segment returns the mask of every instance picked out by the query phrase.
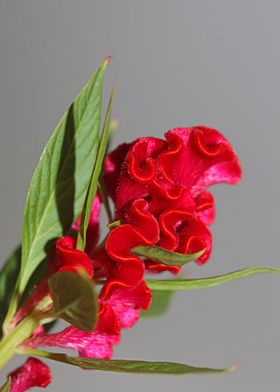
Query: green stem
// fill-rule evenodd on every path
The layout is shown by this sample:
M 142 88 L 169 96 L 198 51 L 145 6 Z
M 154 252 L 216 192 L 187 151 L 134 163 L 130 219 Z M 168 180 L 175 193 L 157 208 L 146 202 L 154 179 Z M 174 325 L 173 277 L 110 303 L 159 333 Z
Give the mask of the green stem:
M 3 334 L 6 335 L 8 334 L 10 329 L 10 325 L 11 321 L 17 310 L 18 305 L 20 296 L 19 293 L 18 289 L 19 285 L 19 279 L 18 279 L 15 286 L 11 300 L 9 306 L 5 319 L 2 326 Z
M 67 355 L 62 353 L 54 353 L 42 350 L 26 348 L 22 348 L 24 349 L 18 349 L 17 352 L 19 354 L 34 356 L 41 358 L 45 358 L 68 364 L 69 364 L 69 361 L 67 361 Z
M 15 355 L 17 347 L 24 341 L 31 336 L 33 332 L 39 325 L 39 320 L 34 313 L 28 316 L 21 321 L 12 331 L 1 340 L 0 345 L 0 370 L 8 363 L 11 358 Z

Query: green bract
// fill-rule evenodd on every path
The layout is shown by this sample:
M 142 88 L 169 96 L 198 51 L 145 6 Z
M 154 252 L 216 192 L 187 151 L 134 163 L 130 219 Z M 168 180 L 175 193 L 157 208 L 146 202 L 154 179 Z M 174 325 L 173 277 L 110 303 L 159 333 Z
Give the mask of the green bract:
M 97 322 L 97 304 L 93 281 L 82 271 L 78 272 L 65 271 L 63 272 L 59 272 L 51 276 L 49 280 L 49 286 L 53 301 L 53 309 L 49 316 L 63 319 L 78 329 L 89 332 L 93 330 Z
M 157 246 L 147 247 L 149 246 L 138 246 L 133 249 L 133 252 L 138 255 L 146 257 L 153 260 L 158 261 L 166 265 L 173 266 L 181 266 L 193 261 L 197 259 L 202 256 L 205 250 L 203 250 L 193 254 L 184 254 L 173 252 Z

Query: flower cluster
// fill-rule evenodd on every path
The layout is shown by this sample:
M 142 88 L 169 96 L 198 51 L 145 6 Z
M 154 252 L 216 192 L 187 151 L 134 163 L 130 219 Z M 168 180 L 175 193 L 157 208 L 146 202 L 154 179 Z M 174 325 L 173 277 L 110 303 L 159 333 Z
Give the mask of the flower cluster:
M 101 198 L 97 195 L 93 204 L 92 213 L 87 235 L 87 245 L 84 252 L 76 250 L 76 238 L 68 236 L 60 238 L 57 242 L 55 250 L 49 258 L 49 274 L 38 286 L 33 294 L 15 316 L 14 324 L 18 323 L 43 298 L 50 295 L 48 284 L 48 277 L 55 272 L 84 270 L 89 278 L 102 285 L 98 298 L 98 324 L 92 332 L 85 332 L 71 326 L 57 333 L 45 333 L 41 328 L 28 340 L 24 342 L 24 347 L 53 346 L 74 349 L 83 357 L 98 358 L 111 358 L 114 345 L 119 342 L 122 329 L 132 327 L 138 319 L 141 311 L 149 308 L 152 300 L 151 292 L 144 282 L 145 271 L 156 273 L 166 271 L 177 273 L 181 267 L 167 265 L 137 256 L 132 250 L 139 246 L 157 246 L 176 253 L 187 254 L 205 251 L 196 263 L 204 264 L 211 255 L 212 241 L 209 225 L 213 223 L 215 215 L 214 197 L 207 190 L 208 186 L 223 182 L 234 184 L 240 180 L 241 168 L 237 157 L 228 141 L 216 130 L 200 126 L 192 128 L 179 128 L 167 132 L 164 140 L 151 137 L 141 138 L 129 144 L 121 145 L 107 156 L 104 163 L 104 174 L 103 178 L 107 191 L 115 206 L 115 220 L 121 221 L 118 226 L 111 229 L 105 240 L 98 247 Z M 31 366 L 46 366 L 30 358 L 22 369 L 15 371 L 12 375 L 12 392 L 24 391 L 29 386 L 46 386 L 50 377 L 48 371 L 42 372 L 46 375 L 44 380 L 34 378 L 26 384 L 28 373 L 23 371 Z M 73 227 L 73 231 L 78 230 L 79 220 Z M 20 385 L 21 377 L 24 381 Z
M 194 253 L 204 249 L 203 255 L 196 261 L 200 264 L 205 263 L 211 255 L 212 241 L 208 226 L 213 223 L 215 215 L 214 199 L 212 194 L 206 190 L 208 186 L 223 182 L 234 184 L 240 180 L 241 174 L 241 168 L 237 157 L 230 144 L 218 131 L 201 126 L 192 128 L 180 128 L 172 130 L 166 133 L 166 140 L 148 137 L 139 139 L 131 144 L 123 144 L 109 155 L 105 162 L 107 188 L 116 206 L 116 219 L 120 219 L 123 224 L 111 232 L 107 240 L 106 249 L 109 256 L 116 261 L 118 267 L 117 278 L 112 279 L 111 285 L 125 284 L 134 285 L 143 278 L 144 266 L 140 258 L 131 257 L 131 250 L 138 245 L 156 245 L 171 251 L 182 253 Z M 156 272 L 162 271 L 170 268 L 147 259 L 144 264 L 148 270 Z M 172 268 L 170 272 L 177 272 L 178 268 Z

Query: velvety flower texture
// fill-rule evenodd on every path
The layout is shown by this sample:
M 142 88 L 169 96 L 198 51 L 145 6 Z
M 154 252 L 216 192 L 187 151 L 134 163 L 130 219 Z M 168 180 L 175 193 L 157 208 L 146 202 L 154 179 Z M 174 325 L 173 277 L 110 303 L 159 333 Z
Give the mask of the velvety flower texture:
M 97 327 L 91 332 L 85 332 L 71 326 L 59 332 L 50 334 L 38 330 L 23 346 L 34 348 L 41 346 L 60 347 L 76 350 L 82 357 L 103 358 L 112 358 L 113 346 L 119 342 L 122 328 L 132 327 L 138 319 L 142 309 L 148 309 L 152 301 L 151 293 L 144 281 L 145 271 L 156 273 L 164 271 L 178 274 L 180 267 L 170 267 L 155 261 L 141 258 L 133 253 L 133 249 L 139 245 L 156 246 L 183 254 L 194 253 L 205 249 L 204 254 L 197 260 L 197 264 L 204 264 L 211 256 L 212 242 L 209 226 L 214 222 L 215 214 L 214 196 L 206 189 L 211 185 L 223 182 L 234 184 L 240 180 L 241 168 L 237 157 L 229 142 L 216 130 L 200 126 L 192 128 L 178 128 L 167 132 L 164 140 L 152 137 L 141 138 L 129 144 L 122 144 L 106 157 L 104 165 L 104 180 L 108 193 L 115 205 L 115 219 L 122 223 L 110 231 L 103 245 L 96 247 L 99 237 L 99 219 L 101 200 L 98 194 L 94 201 L 87 236 L 86 251 L 82 252 L 75 249 L 76 239 L 68 236 L 60 238 L 57 242 L 55 252 L 49 257 L 49 274 L 61 271 L 76 271 L 82 268 L 93 279 L 103 284 L 98 296 L 99 310 Z M 16 315 L 15 323 L 19 322 L 43 297 L 50 294 L 46 277 L 37 288 L 32 296 Z M 79 228 L 78 220 L 72 229 L 76 232 Z
M 42 387 L 42 388 L 46 387 L 50 384 L 51 380 L 51 375 L 49 367 L 41 361 L 35 358 L 29 358 L 23 365 L 16 369 L 10 374 L 11 380 L 11 385 L 10 392 L 23 392 L 31 388 L 36 387 Z
M 120 219 L 122 224 L 111 232 L 107 240 L 106 246 L 107 254 L 116 262 L 114 275 L 110 277 L 109 286 L 116 287 L 125 285 L 134 286 L 143 279 L 144 265 L 140 257 L 131 254 L 131 250 L 138 245 L 156 245 L 171 251 L 182 253 L 194 253 L 205 249 L 205 253 L 197 260 L 197 264 L 203 264 L 210 258 L 212 246 L 212 239 L 208 226 L 213 223 L 215 215 L 214 199 L 212 194 L 207 191 L 207 187 L 214 184 L 224 182 L 235 185 L 241 178 L 241 167 L 237 156 L 229 143 L 222 134 L 216 130 L 201 126 L 191 128 L 179 128 L 169 131 L 165 134 L 166 140 L 149 137 L 141 138 L 130 144 L 122 144 L 105 159 L 105 181 L 109 193 L 116 205 L 116 219 Z M 145 260 L 145 267 L 151 272 L 169 271 L 175 273 L 179 271 L 178 267 L 168 267 L 150 260 Z

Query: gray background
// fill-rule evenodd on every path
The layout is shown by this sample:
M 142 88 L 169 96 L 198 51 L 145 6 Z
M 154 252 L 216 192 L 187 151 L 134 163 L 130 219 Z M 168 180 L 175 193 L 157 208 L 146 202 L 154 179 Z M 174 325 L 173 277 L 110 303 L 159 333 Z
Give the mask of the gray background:
M 1 181 L 0 236 L 1 240 L 0 255 L 3 261 L 20 238 L 21 216 L 25 195 L 31 175 L 42 149 L 57 121 L 74 96 L 103 58 L 109 54 L 115 55 L 106 76 L 106 96 L 113 81 L 119 85 L 114 114 L 120 118 L 120 128 L 114 144 L 143 135 L 161 136 L 165 130 L 178 126 L 205 124 L 222 130 L 238 152 L 244 168 L 244 180 L 239 187 L 219 186 L 214 191 L 217 201 L 217 219 L 212 229 L 214 236 L 214 253 L 211 261 L 204 267 L 190 267 L 191 276 L 204 276 L 226 272 L 253 264 L 279 265 L 279 182 L 279 126 L 280 70 L 279 37 L 280 1 L 220 0 L 150 1 L 114 0 L 108 1 L 78 0 L 0 0 L 0 177 Z M 53 382 L 49 390 L 156 391 L 232 391 L 247 392 L 279 391 L 279 367 L 280 353 L 279 330 L 279 277 L 265 275 L 211 289 L 176 294 L 169 314 L 159 319 L 140 321 L 134 329 L 124 332 L 122 344 L 117 349 L 114 357 L 180 361 L 196 365 L 223 366 L 238 362 L 241 368 L 235 373 L 227 375 L 178 377 L 138 376 L 83 371 L 52 363 Z

